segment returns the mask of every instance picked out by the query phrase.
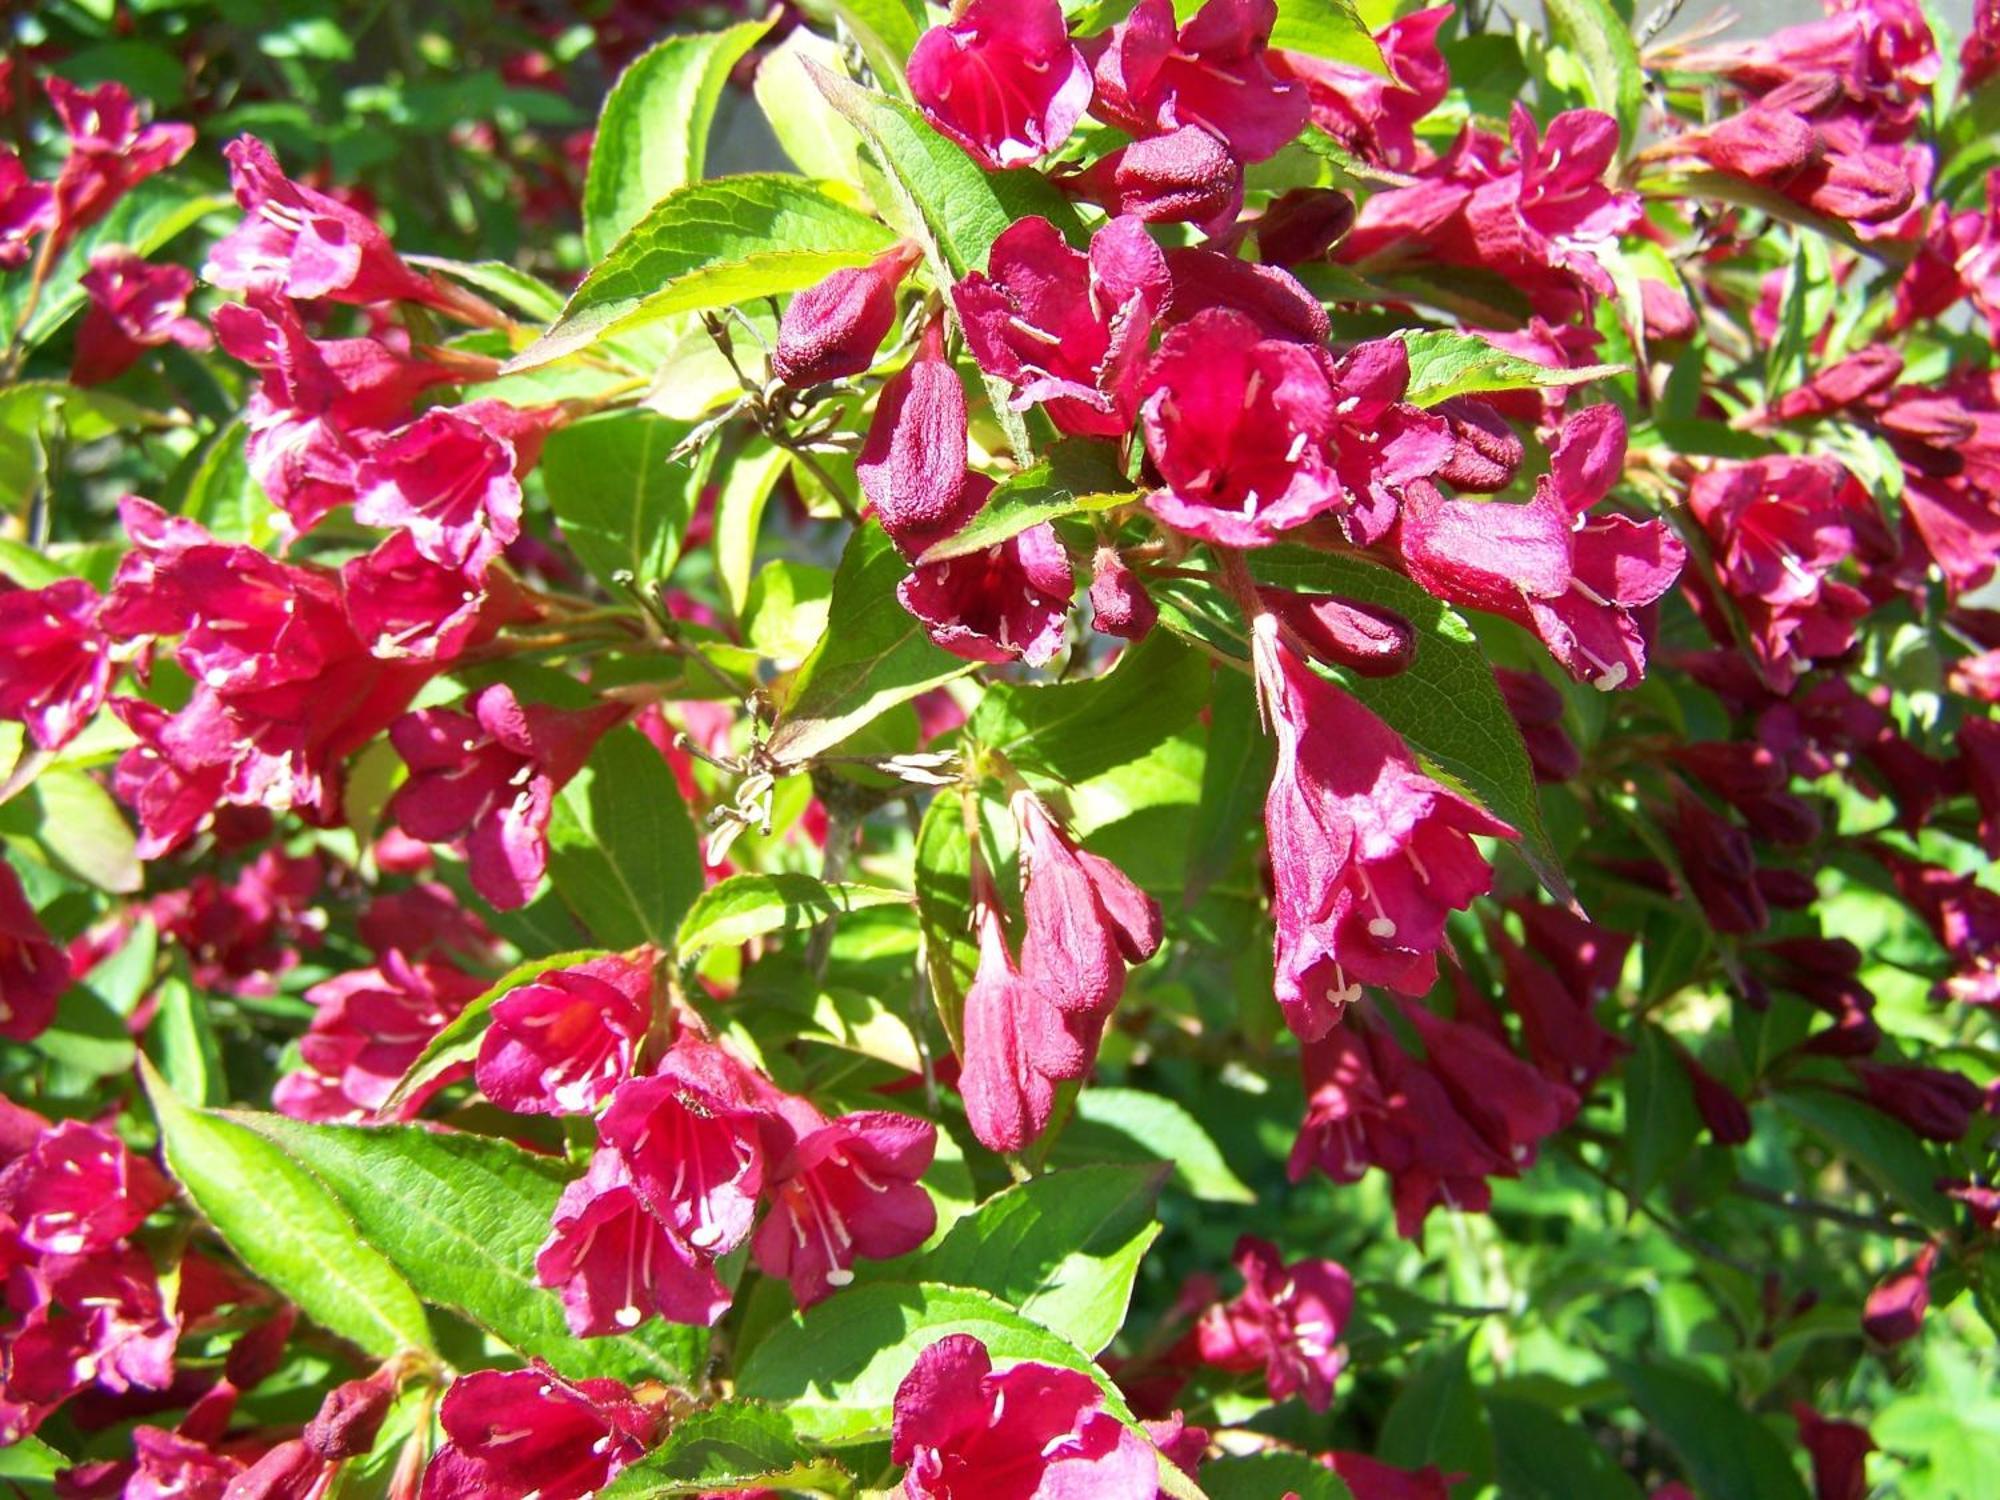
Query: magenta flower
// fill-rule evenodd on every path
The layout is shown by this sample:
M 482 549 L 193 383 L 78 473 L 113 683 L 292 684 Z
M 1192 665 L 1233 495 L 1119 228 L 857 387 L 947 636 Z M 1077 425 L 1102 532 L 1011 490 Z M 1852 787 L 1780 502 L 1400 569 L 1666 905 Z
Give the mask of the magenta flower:
M 751 1099 L 744 1069 L 718 1047 L 691 1036 L 682 1036 L 667 1053 L 654 1075 L 626 1081 L 617 1088 L 599 1123 L 600 1139 L 622 1157 L 641 1203 L 677 1237 L 706 1257 L 720 1257 L 746 1240 L 767 1173 L 764 1110 Z
M 1532 115 L 1517 101 L 1509 119 L 1519 173 L 1475 189 L 1464 211 L 1467 226 L 1489 260 L 1563 268 L 1599 295 L 1611 296 L 1615 288 L 1601 258 L 1614 252 L 1617 238 L 1639 221 L 1642 211 L 1636 194 L 1608 187 L 1604 179 L 1618 152 L 1618 129 L 1611 117 L 1588 109 L 1555 115 L 1539 138 Z
M 651 1024 L 652 967 L 622 956 L 606 956 L 566 968 L 551 969 L 500 997 L 490 1009 L 490 1024 L 481 1041 L 474 1073 L 479 1087 L 496 1104 L 515 1113 L 573 1114 L 594 1111 L 630 1072 L 637 1048 Z
M 27 1153 L 13 1160 L 0 1175 L 0 1211 L 11 1221 L 13 1236 L 26 1248 L 46 1256 L 91 1256 L 103 1253 L 134 1232 L 172 1193 L 165 1180 L 149 1161 L 132 1154 L 116 1136 L 96 1126 L 72 1120 L 58 1123 L 42 1134 Z
M 165 1302 L 151 1258 L 144 1251 L 121 1243 L 94 1255 L 43 1255 L 31 1265 L 16 1268 L 7 1287 L 7 1305 L 18 1321 L 0 1335 L 0 1367 L 5 1370 L 4 1394 L 0 1394 L 0 1442 L 14 1442 L 62 1402 L 91 1384 L 118 1395 L 134 1390 L 163 1391 L 171 1385 L 179 1323 Z
M 1344 506 L 1348 498 L 1336 475 L 1335 398 L 1324 365 L 1312 350 L 1288 341 L 1260 336 L 1257 326 L 1240 312 L 1209 310 L 1168 332 L 1146 373 L 1141 392 L 1144 433 L 1149 454 L 1166 483 L 1146 501 L 1162 522 L 1215 544 L 1236 547 L 1268 546 L 1284 531 Z
M 519 459 L 508 439 L 456 410 L 435 407 L 372 447 L 355 469 L 354 515 L 362 523 L 386 528 L 405 527 L 417 553 L 443 566 L 477 573 L 520 534 L 522 491 L 516 475 Z
M 1276 617 L 1289 646 L 1322 665 L 1341 668 L 1368 677 L 1392 676 L 1408 668 L 1416 652 L 1416 633 L 1405 619 L 1385 607 L 1327 594 L 1302 594 L 1270 587 L 1257 588 L 1259 606 Z
M 441 296 L 434 284 L 401 262 L 380 227 L 361 212 L 286 177 L 267 145 L 247 134 L 225 146 L 235 196 L 245 215 L 240 225 L 213 247 L 202 274 L 207 281 L 228 290 L 274 293 L 300 300 L 326 299 L 357 304 L 404 300 L 440 305 Z
M 0 1037 L 24 1043 L 41 1034 L 53 1020 L 58 1001 L 71 982 L 71 965 L 64 951 L 53 942 L 30 903 L 12 866 L 0 859 Z
M 53 75 L 44 80 L 49 98 L 69 138 L 69 151 L 54 185 L 58 235 L 67 240 L 97 221 L 136 184 L 182 160 L 195 141 L 195 127 L 178 123 L 143 123 L 140 109 L 124 85 L 108 81 L 89 91 Z
M 32 178 L 12 147 L 0 145 L 0 269 L 12 270 L 26 263 L 33 253 L 36 238 L 52 229 L 55 223 L 55 199 L 52 185 Z
M 432 1038 L 487 986 L 484 982 L 440 960 L 413 961 L 392 950 L 373 968 L 348 972 L 314 986 L 305 997 L 318 1008 L 299 1048 L 304 1067 L 281 1078 L 274 1092 L 274 1105 L 280 1113 L 304 1120 L 363 1120 L 375 1115 Z M 463 1069 L 435 1080 L 430 1089 L 402 1105 L 402 1117 L 413 1116 L 432 1092 L 465 1073 Z
M 97 623 L 100 601 L 96 588 L 82 579 L 61 579 L 36 591 L 0 586 L 0 718 L 24 723 L 34 743 L 46 750 L 58 750 L 80 733 L 103 705 L 112 675 L 109 644 Z
M 1491 872 L 1471 836 L 1514 837 L 1514 830 L 1422 773 L 1402 741 L 1385 723 L 1317 674 L 1279 638 L 1275 617 L 1259 615 L 1252 641 L 1264 718 L 1277 740 L 1277 763 L 1266 801 L 1265 817 L 1274 887 L 1277 997 L 1291 1028 L 1308 1041 L 1324 1036 L 1365 982 L 1420 996 L 1434 981 L 1446 916 L 1491 887 Z
M 1445 1476 L 1434 1464 L 1415 1469 L 1407 1469 L 1388 1464 L 1358 1452 L 1334 1451 L 1321 1456 L 1320 1463 L 1336 1473 L 1348 1488 L 1354 1500 L 1450 1500 L 1451 1486 L 1460 1476 Z M 1652 1500 L 1673 1500 L 1669 1493 L 1673 1486 L 1653 1491 Z
M 168 739 L 169 731 L 177 727 L 174 718 L 157 706 L 137 699 L 116 697 L 109 706 L 138 741 L 121 755 L 113 770 L 113 787 L 119 799 L 134 811 L 140 828 L 136 851 L 141 860 L 155 860 L 185 843 L 207 824 L 223 800 L 233 758 L 227 755 L 199 759 Z
M 1183 246 L 1165 251 L 1171 282 L 1171 297 L 1165 320 L 1172 324 L 1188 323 L 1209 309 L 1227 309 L 1252 319 L 1263 337 L 1316 346 L 1323 344 L 1332 329 L 1326 307 L 1290 273 L 1280 266 L 1256 264 L 1211 249 Z
M 115 248 L 96 252 L 80 282 L 91 301 L 76 336 L 76 352 L 71 371 L 72 383 L 87 386 L 113 379 L 130 367 L 146 348 L 173 343 L 192 350 L 207 350 L 213 338 L 201 323 L 186 315 L 186 302 L 194 286 L 193 272 L 174 264 L 153 265 L 128 250 Z
M 1170 297 L 1166 260 L 1135 218 L 1114 219 L 1094 234 L 1088 256 L 1068 247 L 1047 219 L 1029 218 L 1015 222 L 995 240 L 989 258 L 989 274 L 969 273 L 952 291 L 969 347 L 983 370 L 1014 385 L 1016 409 L 1041 403 L 1059 430 L 1077 436 L 1121 437 L 1131 426 L 1137 409 L 1137 385 L 1155 321 Z
M 1111 862 L 1078 848 L 1032 792 L 1021 790 L 1010 801 L 1018 832 L 1025 934 L 1022 946 L 1022 970 L 1026 983 L 1064 1015 L 1103 1018 L 1115 1006 L 1125 982 L 1125 964 L 1146 962 L 1158 948 L 1163 934 L 1160 907 Z M 1081 1077 L 1081 1071 L 1058 1070 L 1044 1057 L 1038 1064 L 1053 1077 Z
M 896 321 L 898 287 L 922 253 L 914 243 L 906 241 L 862 267 L 838 270 L 821 282 L 796 294 L 784 310 L 770 362 L 771 373 L 792 388 L 803 388 L 862 373 L 873 364 L 877 350 Z
M 918 1180 L 931 1165 L 938 1131 L 931 1122 L 886 1111 L 851 1113 L 801 1129 L 775 1157 L 766 1188 L 772 1205 L 751 1243 L 758 1268 L 767 1275 L 788 1277 L 796 1305 L 804 1309 L 851 1282 L 856 1258 L 889 1259 L 919 1248 L 936 1228 L 936 1207 Z
M 968 419 L 964 387 L 944 354 L 942 318 L 927 325 L 915 354 L 884 386 L 856 465 L 857 480 L 884 528 L 906 557 L 917 558 L 927 547 L 956 533 L 982 508 L 993 482 L 968 470 Z
M 1813 1475 L 1815 1500 L 1865 1500 L 1869 1487 L 1866 1475 L 1867 1455 L 1877 1448 L 1866 1428 L 1855 1423 L 1822 1418 L 1804 1403 L 1795 1402 L 1792 1409 L 1802 1446 L 1807 1450 Z
M 997 895 L 975 879 L 974 922 L 981 951 L 976 973 L 965 997 L 961 1027 L 959 1088 L 974 1137 L 993 1151 L 1016 1152 L 1046 1129 L 1053 1107 L 1054 1083 L 1034 1066 L 1034 1057 L 1047 1051 L 1037 1040 L 1061 1029 L 1061 1018 L 1021 975 L 1008 945 Z
M 991 170 L 1026 166 L 1061 147 L 1093 97 L 1090 73 L 1083 55 L 1071 42 L 1058 0 L 973 0 L 944 25 L 931 28 L 919 40 L 907 63 L 910 93 L 930 123 Z
M 1188 125 L 1200 126 L 1221 139 L 1240 162 L 1258 162 L 1274 155 L 1301 132 L 1310 106 L 1304 86 L 1272 69 L 1268 41 L 1277 18 L 1276 0 L 1209 0 L 1195 16 L 1177 30 L 1172 0 L 1141 0 L 1124 20 L 1091 47 L 1097 88 L 1093 108 L 1101 117 L 1139 137 L 1158 135 Z
M 1244 1289 L 1231 1301 L 1210 1306 L 1195 1329 L 1202 1360 L 1226 1371 L 1246 1372 L 1262 1367 L 1271 1399 L 1278 1402 L 1300 1393 L 1309 1408 L 1324 1413 L 1331 1405 L 1336 1380 L 1347 1359 L 1338 1341 L 1352 1311 L 1355 1288 L 1347 1271 L 1331 1260 L 1309 1259 L 1285 1265 L 1275 1244 L 1247 1235 L 1238 1240 L 1232 1259 L 1244 1279 Z
M 1386 78 L 1372 70 L 1298 53 L 1280 53 L 1281 69 L 1304 83 L 1309 96 L 1312 122 L 1364 161 L 1405 173 L 1427 163 L 1430 153 L 1415 140 L 1414 126 L 1441 103 L 1449 87 L 1449 71 L 1436 40 L 1453 7 L 1443 5 L 1403 15 L 1374 35 L 1389 72 Z
M 536 1256 L 537 1284 L 559 1290 L 569 1330 L 580 1339 L 628 1332 L 654 1314 L 685 1326 L 712 1326 L 730 1306 L 731 1296 L 714 1273 L 712 1257 L 693 1248 L 645 1207 L 622 1158 L 614 1150 L 600 1149 L 593 1157 L 587 1174 L 566 1186 L 553 1216 L 550 1235 Z
M 338 582 L 350 626 L 376 660 L 447 663 L 471 647 L 492 638 L 502 624 L 535 617 L 533 608 L 503 571 L 486 567 L 465 570 L 438 563 L 422 555 L 408 532 L 398 530 L 369 553 L 342 564 Z
M 898 585 L 897 598 L 922 623 L 933 643 L 965 659 L 980 662 L 1002 662 L 1019 659 L 1034 667 L 1046 664 L 1062 646 L 1074 582 L 1067 554 L 1051 526 L 1043 522 L 983 551 L 918 566 Z M 967 488 L 983 500 L 993 485 L 985 476 L 972 474 Z
M 422 1500 L 585 1500 L 646 1452 L 661 1428 L 660 1416 L 637 1402 L 630 1390 L 616 1380 L 598 1379 L 571 1382 L 540 1364 L 522 1370 L 479 1370 L 460 1377 L 447 1390 L 437 1412 L 445 1440 L 430 1461 L 423 1477 Z
M 469 711 L 426 709 L 402 717 L 391 729 L 391 739 L 412 774 L 391 800 L 388 813 L 407 834 L 429 843 L 463 840 L 470 878 L 481 895 L 500 910 L 525 906 L 541 879 L 547 863 L 547 828 L 556 792 L 582 768 L 598 738 L 622 719 L 625 709 L 613 704 L 579 712 L 519 703 L 505 683 L 483 688 L 468 704 Z
M 1160 135 L 1146 137 L 1107 153 L 1082 170 L 1061 175 L 1055 182 L 1067 193 L 1095 202 L 1114 215 L 1128 216 L 1147 223 L 1193 223 L 1211 236 L 1221 235 L 1234 225 L 1244 201 L 1243 169 L 1223 141 L 1198 125 L 1187 125 Z
M 1156 1461 L 1148 1444 L 1104 1408 L 1102 1390 L 1084 1373 L 1025 1360 L 998 1374 L 983 1343 L 969 1335 L 955 1333 L 923 1350 L 895 1394 L 891 1462 L 907 1466 L 901 1492 L 910 1500 L 1051 1500 L 1058 1496 L 1090 1496 L 1092 1500 L 1155 1500 L 1159 1481 Z

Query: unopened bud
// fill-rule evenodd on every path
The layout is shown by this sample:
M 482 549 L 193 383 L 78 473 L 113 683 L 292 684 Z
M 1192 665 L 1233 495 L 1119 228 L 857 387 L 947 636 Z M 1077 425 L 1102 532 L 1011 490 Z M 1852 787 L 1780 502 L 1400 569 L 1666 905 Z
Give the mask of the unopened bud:
M 1455 448 L 1437 477 L 1463 493 L 1495 493 L 1512 482 L 1526 454 L 1520 437 L 1489 403 L 1466 397 L 1455 397 L 1439 404 L 1433 411 L 1448 423 Z
M 1331 595 L 1307 595 L 1274 588 L 1258 588 L 1259 601 L 1289 631 L 1306 654 L 1323 664 L 1345 668 L 1366 677 L 1393 676 L 1408 668 L 1416 652 L 1416 635 L 1409 623 L 1387 608 Z
M 1192 222 L 1213 232 L 1233 221 L 1243 202 L 1242 168 L 1219 139 L 1199 126 L 1189 125 L 1160 136 L 1145 138 L 1105 156 L 1086 171 L 1071 176 L 1060 184 L 1068 191 L 1098 203 L 1112 213 L 1130 215 L 1151 223 Z
M 1254 226 L 1259 254 L 1264 263 L 1288 266 L 1321 261 L 1354 224 L 1355 208 L 1351 198 L 1337 190 L 1320 188 L 1298 188 L 1287 192 L 1271 203 Z
M 396 1394 L 397 1383 L 394 1371 L 386 1366 L 365 1379 L 349 1381 L 333 1389 L 324 1400 L 318 1413 L 304 1428 L 302 1436 L 306 1446 L 323 1459 L 337 1461 L 363 1454 L 372 1447 Z
M 1135 641 L 1145 637 L 1157 622 L 1158 610 L 1150 596 L 1115 548 L 1107 546 L 1097 550 L 1089 596 L 1093 612 L 1092 627 L 1102 633 Z
M 873 363 L 875 354 L 896 320 L 896 291 L 920 252 L 905 242 L 863 267 L 843 269 L 795 295 L 783 314 L 770 364 L 772 372 L 790 388 L 803 388 L 863 372 Z

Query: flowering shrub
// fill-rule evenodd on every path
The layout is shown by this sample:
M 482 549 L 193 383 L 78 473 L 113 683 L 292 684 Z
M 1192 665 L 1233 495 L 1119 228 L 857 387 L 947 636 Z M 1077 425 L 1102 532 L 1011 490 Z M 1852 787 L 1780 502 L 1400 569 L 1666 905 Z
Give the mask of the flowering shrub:
M 1828 0 L 1826 18 L 1747 39 L 1608 0 L 1546 0 L 1545 25 L 1393 0 L 816 0 L 760 18 L 682 6 L 77 4 L 15 15 L 0 90 L 0 843 L 0 1478 L 62 1497 L 475 1500 L 896 1494 L 938 1500 L 1974 1497 L 1994 1483 L 2000 937 L 2000 225 L 1992 198 L 2000 10 L 1954 41 L 1911 0 Z

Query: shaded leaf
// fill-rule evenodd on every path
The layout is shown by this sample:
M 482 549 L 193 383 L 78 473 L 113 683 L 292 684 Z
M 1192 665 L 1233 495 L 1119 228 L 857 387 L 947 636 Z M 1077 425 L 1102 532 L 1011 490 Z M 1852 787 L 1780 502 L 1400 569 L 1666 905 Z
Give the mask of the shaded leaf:
M 622 725 L 600 739 L 584 769 L 558 793 L 549 826 L 549 874 L 556 890 L 598 941 L 608 948 L 626 949 L 648 942 L 670 948 L 680 920 L 704 886 L 703 869 L 693 826 L 665 758 L 636 730 Z

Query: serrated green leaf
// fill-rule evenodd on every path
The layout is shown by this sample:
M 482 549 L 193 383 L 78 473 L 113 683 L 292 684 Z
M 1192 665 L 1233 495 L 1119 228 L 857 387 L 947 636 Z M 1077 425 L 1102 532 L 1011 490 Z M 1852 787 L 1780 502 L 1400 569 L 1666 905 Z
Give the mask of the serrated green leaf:
M 802 873 L 734 874 L 704 892 L 691 907 L 678 932 L 678 950 L 684 960 L 705 947 L 734 946 L 773 932 L 801 933 L 842 914 L 871 907 L 909 902 L 905 892 L 861 884 L 828 884 Z
M 652 1500 L 656 1497 L 702 1495 L 717 1491 L 776 1488 L 786 1490 L 844 1486 L 849 1480 L 836 1462 L 816 1455 L 801 1440 L 783 1412 L 754 1402 L 728 1401 L 688 1415 L 676 1424 L 659 1447 L 600 1492 L 601 1500 Z
M 596 266 L 566 304 L 556 324 L 505 368 L 510 373 L 537 368 L 624 331 L 671 316 L 798 290 L 841 268 L 864 264 L 891 246 L 895 236 L 878 222 L 847 204 L 831 186 L 784 174 L 752 174 L 690 184 L 655 204 Z
M 1493 1473 L 1494 1455 L 1491 1427 L 1468 1368 L 1469 1341 L 1462 1340 L 1424 1360 L 1406 1380 L 1384 1419 L 1375 1455 L 1386 1461 L 1409 1469 L 1432 1464 L 1447 1472 L 1457 1472 L 1481 1482 Z
M 556 891 L 601 944 L 625 950 L 646 942 L 669 948 L 680 921 L 704 885 L 703 867 L 692 823 L 665 759 L 637 730 L 621 725 L 599 740 L 583 770 L 557 794 L 549 825 L 549 875 Z
M 1502 1493 L 1517 1500 L 1642 1500 L 1642 1491 L 1580 1423 L 1534 1401 L 1491 1394 L 1485 1399 L 1495 1441 L 1496 1475 Z
M 1271 47 L 1311 55 L 1362 68 L 1384 77 L 1391 76 L 1378 44 L 1356 10 L 1354 0 L 1277 0 L 1277 18 L 1270 41 Z M 1199 3 L 1186 7 L 1191 11 L 1199 9 Z
M 959 794 L 949 790 L 932 799 L 919 826 L 916 842 L 914 876 L 926 974 L 936 1010 L 955 1051 L 959 1049 L 964 998 L 976 971 L 979 953 L 973 937 L 970 888 L 971 850 Z
M 1230 1168 L 1210 1135 L 1185 1108 L 1165 1096 L 1128 1088 L 1086 1087 L 1078 1096 L 1075 1114 L 1050 1153 L 1051 1164 L 1065 1165 L 1110 1162 L 1172 1164 L 1171 1181 L 1188 1195 L 1207 1202 L 1253 1204 L 1257 1196 Z
M 924 565 L 987 550 L 1039 524 L 1067 516 L 1101 511 L 1137 500 L 1119 473 L 1108 446 L 1078 439 L 1058 443 L 1045 461 L 1006 480 L 996 487 L 979 513 L 963 530 L 930 546 L 918 561 Z
M 205 1217 L 250 1270 L 293 1301 L 316 1322 L 379 1358 L 432 1347 L 422 1307 L 408 1282 L 380 1252 L 365 1241 L 326 1186 L 267 1139 L 232 1119 L 183 1104 L 142 1056 L 139 1071 L 160 1128 L 167 1165 Z
M 1591 106 L 1613 117 L 1620 131 L 1621 155 L 1636 150 L 1640 109 L 1643 103 L 1645 82 L 1630 24 L 1607 0 L 1543 0 L 1553 39 L 1573 52 L 1581 66 L 1586 95 Z
M 888 1433 L 896 1390 L 922 1351 L 949 1334 L 969 1334 L 983 1342 L 996 1362 L 1032 1360 L 1088 1373 L 1104 1390 L 1107 1408 L 1128 1422 L 1131 1414 L 1113 1384 L 1080 1350 L 983 1291 L 928 1283 L 878 1282 L 857 1285 L 781 1323 L 758 1343 L 737 1375 L 737 1395 L 781 1405 L 804 1438 L 836 1445 L 865 1441 Z
M 550 504 L 567 542 L 594 577 L 617 594 L 616 577 L 628 574 L 632 586 L 645 597 L 673 571 L 708 465 L 704 462 L 669 463 L 668 456 L 689 431 L 689 426 L 644 410 L 628 410 L 561 427 L 548 436 L 540 467 Z
M 583 193 L 584 247 L 592 261 L 599 259 L 664 196 L 703 178 L 709 134 L 720 97 L 732 69 L 769 30 L 769 20 L 756 20 L 715 32 L 669 36 L 626 67 L 607 97 L 596 130 Z
M 1805 1500 L 1806 1493 L 1781 1441 L 1734 1396 L 1712 1386 L 1703 1375 L 1659 1361 L 1611 1360 L 1611 1373 L 1627 1388 L 1639 1409 L 1681 1458 L 1697 1492 L 1707 1500 Z
M 971 670 L 973 665 L 931 643 L 921 623 L 900 606 L 895 588 L 909 569 L 878 523 L 872 521 L 852 533 L 835 576 L 826 634 L 800 669 L 766 750 L 780 766 L 796 766 L 833 747 L 889 709 Z
M 1456 396 L 1529 387 L 1561 387 L 1577 385 L 1623 373 L 1627 367 L 1616 365 L 1596 365 L 1573 368 L 1546 366 L 1503 350 L 1478 335 L 1448 330 L 1422 330 L 1399 333 L 1409 352 L 1410 378 L 1406 399 L 1414 405 L 1430 407 Z
M 538 322 L 549 322 L 560 316 L 564 300 L 562 294 L 531 275 L 501 261 L 469 262 L 440 256 L 407 254 L 403 258 L 413 265 L 447 274 L 504 305 Z
M 985 1290 L 1093 1356 L 1107 1346 L 1123 1325 L 1141 1259 L 1161 1230 L 1153 1211 L 1167 1170 L 1164 1166 L 1089 1166 L 1046 1174 L 1000 1192 L 960 1219 L 912 1272 L 922 1279 Z
M 1351 1500 L 1350 1490 L 1337 1475 L 1304 1453 L 1267 1452 L 1240 1456 L 1228 1455 L 1202 1464 L 1198 1475 L 1202 1491 L 1212 1500 Z
M 686 1379 L 700 1370 L 707 1331 L 652 1322 L 625 1334 L 582 1340 L 569 1334 L 556 1294 L 535 1284 L 534 1259 L 568 1175 L 560 1163 L 493 1138 L 410 1126 L 315 1125 L 271 1114 L 233 1113 L 224 1118 L 297 1163 L 330 1189 L 369 1245 L 388 1260 L 422 1299 L 460 1313 L 525 1356 L 542 1358 L 571 1378 Z

